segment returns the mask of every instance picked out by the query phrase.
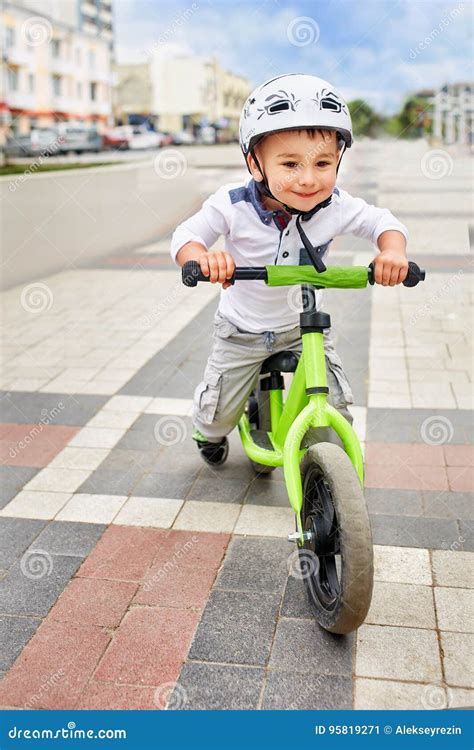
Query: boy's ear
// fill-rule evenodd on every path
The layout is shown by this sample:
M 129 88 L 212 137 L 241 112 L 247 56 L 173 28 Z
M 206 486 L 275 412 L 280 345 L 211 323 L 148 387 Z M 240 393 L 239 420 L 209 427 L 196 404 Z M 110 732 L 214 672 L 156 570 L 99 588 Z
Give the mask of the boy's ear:
M 251 153 L 247 154 L 247 162 L 248 166 L 253 178 L 258 182 L 263 181 L 263 176 L 260 171 Z

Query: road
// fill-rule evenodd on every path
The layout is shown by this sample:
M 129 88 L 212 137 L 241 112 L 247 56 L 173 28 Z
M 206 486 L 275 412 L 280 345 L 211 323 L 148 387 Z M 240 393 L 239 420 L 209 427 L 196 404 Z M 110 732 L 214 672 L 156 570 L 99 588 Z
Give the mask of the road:
M 2 214 L 1 257 L 1 288 L 6 288 L 68 268 L 80 267 L 91 260 L 114 253 L 132 251 L 141 245 L 149 245 L 167 236 L 179 222 L 199 208 L 206 196 L 223 183 L 245 178 L 246 173 L 238 146 L 224 146 L 163 149 L 155 152 L 109 154 L 109 159 L 123 158 L 123 165 L 35 174 L 33 168 L 26 168 L 24 175 L 0 177 L 0 197 Z M 78 158 L 72 157 L 69 161 L 86 161 L 86 156 Z M 101 153 L 95 160 L 103 160 Z

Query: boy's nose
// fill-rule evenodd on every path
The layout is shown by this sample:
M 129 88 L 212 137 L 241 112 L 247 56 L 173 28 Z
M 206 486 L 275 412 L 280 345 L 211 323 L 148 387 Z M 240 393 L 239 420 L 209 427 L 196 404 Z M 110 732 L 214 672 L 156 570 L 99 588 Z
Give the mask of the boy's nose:
M 308 167 L 301 170 L 298 177 L 298 181 L 301 186 L 314 185 L 316 180 L 316 175 L 311 167 Z

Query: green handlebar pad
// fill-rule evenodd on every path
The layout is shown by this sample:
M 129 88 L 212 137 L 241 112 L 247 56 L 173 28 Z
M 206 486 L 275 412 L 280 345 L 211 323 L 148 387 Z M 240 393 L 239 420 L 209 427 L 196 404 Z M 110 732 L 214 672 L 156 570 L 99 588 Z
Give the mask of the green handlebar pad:
M 329 288 L 366 288 L 368 281 L 368 268 L 365 266 L 356 266 L 349 268 L 345 267 L 331 266 L 324 272 L 318 273 L 314 267 L 309 265 L 296 266 L 274 265 L 270 266 L 266 266 L 267 274 L 267 286 L 282 286 L 307 283 L 320 287 Z

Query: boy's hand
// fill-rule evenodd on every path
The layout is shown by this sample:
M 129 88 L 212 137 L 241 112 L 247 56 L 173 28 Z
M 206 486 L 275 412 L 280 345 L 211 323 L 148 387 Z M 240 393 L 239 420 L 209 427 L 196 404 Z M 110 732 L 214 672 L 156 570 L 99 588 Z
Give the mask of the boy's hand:
M 235 264 L 234 260 L 230 254 L 222 251 L 208 252 L 201 255 L 198 259 L 202 273 L 210 278 L 210 282 L 214 283 L 218 282 L 222 284 L 222 288 L 225 289 L 232 285 L 227 279 L 231 278 L 235 268 Z
M 385 250 L 373 259 L 374 267 L 374 278 L 376 283 L 384 285 L 394 286 L 403 282 L 407 276 L 408 270 L 408 260 L 403 252 L 392 250 Z
M 409 266 L 406 254 L 406 240 L 404 235 L 400 232 L 396 230 L 387 230 L 378 237 L 377 243 L 380 253 L 373 261 L 374 265 L 374 280 L 378 284 L 394 286 L 403 282 L 407 275 Z

